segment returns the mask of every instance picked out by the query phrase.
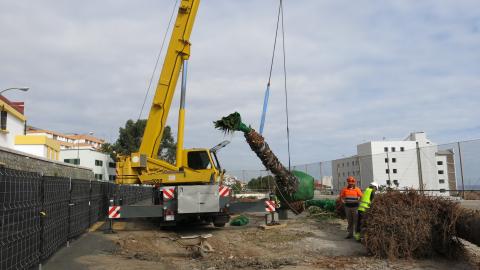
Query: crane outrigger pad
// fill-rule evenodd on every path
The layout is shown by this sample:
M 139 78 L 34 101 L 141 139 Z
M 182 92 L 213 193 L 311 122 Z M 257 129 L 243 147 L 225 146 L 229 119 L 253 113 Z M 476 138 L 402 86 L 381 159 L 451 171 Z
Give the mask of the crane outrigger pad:
M 230 214 L 249 213 L 261 212 L 264 213 L 265 211 L 265 201 L 267 201 L 267 199 L 261 199 L 261 200 L 250 202 L 231 202 L 228 209 Z
M 164 213 L 163 208 L 163 206 L 159 205 L 121 205 L 120 208 L 119 212 L 120 214 L 120 218 L 136 218 L 157 217 L 163 217 Z

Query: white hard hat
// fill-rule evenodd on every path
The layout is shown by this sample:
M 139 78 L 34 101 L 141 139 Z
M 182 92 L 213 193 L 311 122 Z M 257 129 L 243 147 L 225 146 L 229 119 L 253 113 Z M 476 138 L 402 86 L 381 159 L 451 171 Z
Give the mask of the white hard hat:
M 372 182 L 371 181 L 370 186 L 373 186 L 377 188 L 377 190 L 379 186 L 378 183 L 374 182 Z

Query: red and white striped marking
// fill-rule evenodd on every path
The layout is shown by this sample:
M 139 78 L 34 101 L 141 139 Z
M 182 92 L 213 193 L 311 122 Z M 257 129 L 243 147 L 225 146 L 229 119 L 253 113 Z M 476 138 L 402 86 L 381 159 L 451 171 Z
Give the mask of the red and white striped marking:
M 114 219 L 115 218 L 120 218 L 121 216 L 120 212 L 121 208 L 120 206 L 109 206 L 108 213 L 108 218 Z
M 267 207 L 264 209 L 268 212 L 275 212 L 276 208 L 275 207 L 275 201 L 271 201 L 267 200 L 266 202 L 265 200 L 265 206 Z
M 230 192 L 230 188 L 226 186 L 219 186 L 219 196 L 221 197 L 225 197 L 229 196 Z
M 163 193 L 163 197 L 165 200 L 169 200 L 174 198 L 175 197 L 174 192 L 175 192 L 175 188 L 169 187 L 162 189 Z

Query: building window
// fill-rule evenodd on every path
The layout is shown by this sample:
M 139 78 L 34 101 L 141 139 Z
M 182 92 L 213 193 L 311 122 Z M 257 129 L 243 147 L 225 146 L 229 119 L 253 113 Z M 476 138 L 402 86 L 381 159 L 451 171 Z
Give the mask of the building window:
M 437 165 L 443 165 L 443 161 L 437 161 Z
M 2 130 L 6 130 L 7 128 L 7 111 L 3 111 L 2 109 L 1 114 L 1 118 L 0 129 Z
M 399 186 L 399 181 L 397 180 L 393 180 L 393 184 L 397 187 Z
M 392 158 L 392 163 L 396 163 L 396 158 Z
M 389 174 L 389 169 L 386 169 L 386 174 Z
M 67 163 L 77 165 L 81 164 L 80 163 L 80 159 L 64 159 L 64 162 Z
M 387 186 L 391 186 L 391 181 L 390 180 L 386 180 L 386 182 Z
M 445 179 L 439 179 L 439 183 L 442 184 L 444 184 L 445 183 Z
M 111 168 L 115 168 L 116 166 L 117 165 L 113 162 L 109 162 L 109 167 Z
M 393 146 L 391 149 L 391 152 L 395 152 L 396 150 L 395 146 L 394 148 Z
M 342 167 L 344 167 L 344 163 L 342 163 Z
M 103 178 L 103 175 L 101 174 L 95 174 L 95 179 L 100 180 L 104 179 Z
M 95 160 L 95 166 L 103 166 L 103 161 L 99 160 Z
M 384 152 L 388 152 L 388 147 L 384 147 Z
M 342 177 L 341 176 L 339 172 L 338 174 L 338 178 Z
M 393 173 L 396 174 L 397 173 L 397 169 L 393 169 Z
M 346 163 L 348 168 L 349 165 L 349 162 Z
M 405 148 L 404 150 L 404 147 L 400 147 L 400 151 L 403 152 L 404 152 Z
M 439 174 L 443 175 L 444 173 L 444 171 L 442 170 L 438 170 L 438 174 Z
M 388 158 L 385 158 L 385 163 L 388 163 Z
M 345 172 L 342 173 L 343 177 L 345 176 Z
M 109 175 L 109 180 L 111 181 L 115 181 L 116 180 L 116 176 L 114 175 Z

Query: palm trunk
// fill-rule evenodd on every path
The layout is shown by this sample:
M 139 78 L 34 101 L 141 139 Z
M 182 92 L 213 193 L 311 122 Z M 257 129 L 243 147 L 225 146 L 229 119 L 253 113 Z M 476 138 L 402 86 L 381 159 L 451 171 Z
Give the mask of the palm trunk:
M 262 135 L 255 131 L 256 130 L 251 129 L 249 133 L 244 133 L 246 140 L 250 147 L 256 154 L 263 164 L 270 172 L 276 176 L 277 187 L 279 187 L 290 196 L 294 194 L 297 190 L 298 186 L 298 182 L 297 178 L 288 171 L 278 159 L 274 153 L 271 150 L 268 145 L 265 141 Z
M 226 132 L 242 131 L 250 148 L 254 151 L 265 167 L 268 170 L 274 175 L 276 184 L 280 198 L 288 208 L 289 208 L 296 214 L 301 213 L 304 209 L 304 201 L 292 201 L 293 194 L 297 191 L 299 183 L 297 178 L 282 164 L 266 143 L 264 137 L 253 129 L 247 126 L 241 122 L 241 118 L 238 113 L 234 113 L 215 122 L 214 121 L 215 127 Z

